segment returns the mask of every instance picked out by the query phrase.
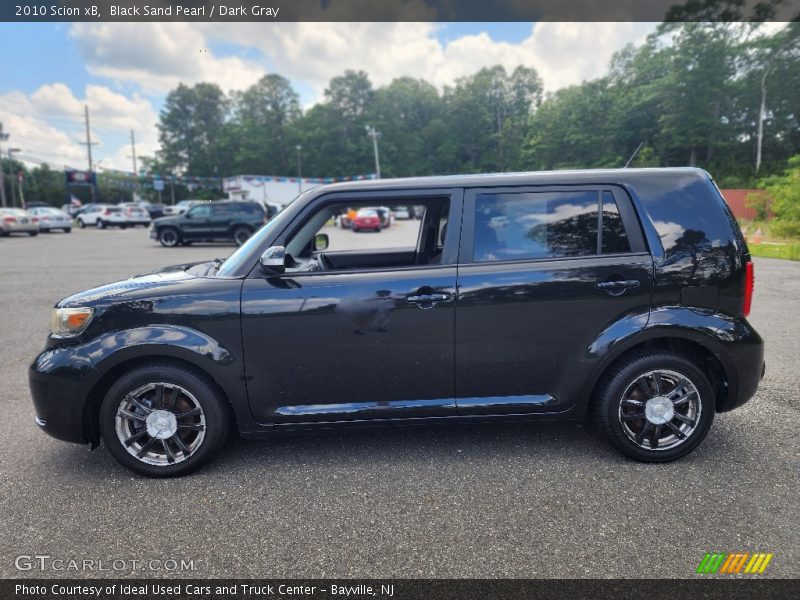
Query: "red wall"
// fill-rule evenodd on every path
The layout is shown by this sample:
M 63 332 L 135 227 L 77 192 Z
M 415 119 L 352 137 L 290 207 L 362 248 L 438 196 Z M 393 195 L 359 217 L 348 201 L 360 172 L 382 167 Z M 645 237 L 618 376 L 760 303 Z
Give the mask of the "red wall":
M 742 219 L 756 219 L 756 210 L 747 206 L 747 196 L 752 193 L 765 193 L 761 190 L 747 189 L 722 189 L 721 191 L 723 196 L 730 207 L 735 217 Z

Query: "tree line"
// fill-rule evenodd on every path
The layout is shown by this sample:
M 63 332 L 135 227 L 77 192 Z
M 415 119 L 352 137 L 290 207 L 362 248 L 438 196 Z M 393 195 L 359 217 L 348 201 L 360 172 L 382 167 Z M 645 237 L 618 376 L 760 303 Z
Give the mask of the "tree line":
M 384 177 L 461 173 L 624 166 L 638 147 L 632 166 L 698 166 L 707 169 L 725 186 L 751 186 L 759 176 L 783 171 L 790 156 L 800 153 L 800 22 L 771 33 L 760 23 L 664 23 L 641 46 L 630 45 L 615 54 L 605 76 L 544 95 L 536 69 L 522 64 L 510 73 L 501 66 L 487 67 L 440 90 L 425 80 L 403 77 L 376 88 L 365 72 L 347 71 L 331 80 L 321 102 L 304 111 L 288 78 L 270 73 L 245 91 L 226 93 L 215 84 L 180 85 L 168 95 L 158 123 L 162 151 L 148 163 L 152 169 L 196 175 L 265 174 L 296 175 L 299 145 L 304 175 L 326 177 L 373 172 L 372 144 L 364 129 L 368 125 L 380 131 L 381 168 Z
M 303 176 L 334 177 L 374 172 L 372 142 L 365 129 L 368 125 L 379 130 L 382 177 L 575 168 L 622 167 L 634 156 L 630 166 L 696 166 L 708 169 L 722 187 L 755 187 L 760 180 L 785 172 L 790 156 L 800 154 L 800 21 L 779 29 L 732 15 L 733 21 L 664 23 L 640 45 L 629 45 L 615 54 L 604 76 L 545 94 L 537 71 L 523 64 L 509 72 L 502 66 L 484 68 L 441 89 L 424 80 L 404 76 L 377 88 L 363 71 L 348 71 L 331 79 L 322 100 L 304 111 L 290 80 L 278 74 L 268 74 L 246 90 L 225 93 L 216 83 L 181 84 L 168 94 L 158 122 L 160 151 L 140 162 L 155 173 L 222 177 L 239 174 L 296 176 L 298 169 L 298 145 Z M 34 169 L 25 180 L 37 189 L 28 192 L 56 205 L 64 200 L 64 188 L 56 172 Z M 111 201 L 131 194 L 101 174 L 99 196 Z M 177 200 L 192 194 L 220 195 L 218 191 L 194 190 L 176 185 Z M 75 190 L 83 200 L 89 190 Z

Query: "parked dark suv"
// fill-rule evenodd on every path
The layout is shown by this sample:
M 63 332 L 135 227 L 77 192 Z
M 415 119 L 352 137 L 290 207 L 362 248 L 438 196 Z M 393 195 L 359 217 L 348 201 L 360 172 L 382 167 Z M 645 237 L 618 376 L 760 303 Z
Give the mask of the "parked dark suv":
M 536 419 L 591 420 L 623 454 L 640 461 L 665 462 L 684 456 L 702 443 L 716 414 L 737 408 L 754 395 L 764 370 L 763 341 L 747 321 L 753 290 L 753 264 L 739 229 L 708 173 L 686 168 L 537 173 L 423 178 L 336 184 L 307 191 L 224 261 L 171 268 L 72 295 L 57 304 L 46 349 L 31 366 L 30 383 L 39 427 L 56 438 L 96 446 L 101 438 L 117 460 L 138 473 L 161 477 L 188 473 L 217 454 L 231 429 L 248 438 L 291 430 L 379 424 L 438 423 Z M 367 237 L 332 226 L 332 218 L 347 206 L 419 207 L 420 220 L 399 221 L 384 235 Z
M 161 217 L 151 222 L 150 237 L 159 241 L 163 246 L 172 247 L 182 244 L 189 244 L 196 241 L 232 241 L 241 246 L 266 220 L 266 212 L 258 202 L 217 201 L 215 202 L 203 202 L 195 205 L 185 212 L 178 215 Z

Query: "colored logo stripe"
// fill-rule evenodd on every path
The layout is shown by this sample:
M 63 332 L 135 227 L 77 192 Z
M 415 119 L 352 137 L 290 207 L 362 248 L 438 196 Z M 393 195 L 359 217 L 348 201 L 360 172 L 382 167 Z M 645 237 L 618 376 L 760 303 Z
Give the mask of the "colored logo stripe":
M 733 553 L 729 554 L 716 552 L 714 553 L 706 553 L 703 559 L 697 568 L 696 572 L 709 574 L 722 573 L 734 574 L 740 573 L 744 567 L 744 573 L 751 574 L 758 574 L 763 573 L 773 557 L 773 553 Z

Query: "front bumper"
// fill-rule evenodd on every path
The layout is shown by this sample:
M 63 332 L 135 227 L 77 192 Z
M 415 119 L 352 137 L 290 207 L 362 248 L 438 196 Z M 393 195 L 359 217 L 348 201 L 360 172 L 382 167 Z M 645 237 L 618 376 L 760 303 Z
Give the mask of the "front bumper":
M 87 410 L 89 393 L 102 376 L 86 358 L 80 356 L 69 347 L 47 349 L 39 355 L 29 370 L 29 384 L 35 410 L 35 423 L 45 432 L 55 438 L 65 441 L 77 443 L 85 443 L 93 441 L 93 436 Z

